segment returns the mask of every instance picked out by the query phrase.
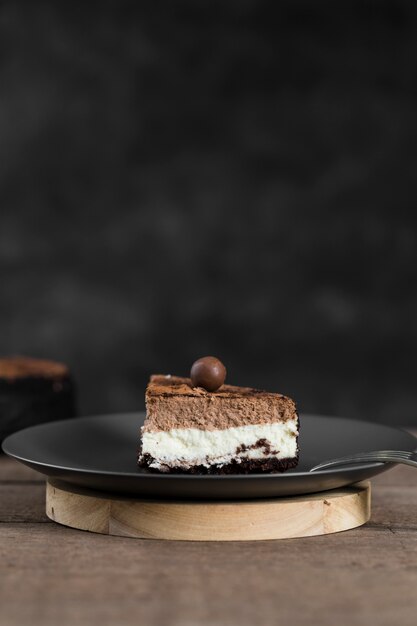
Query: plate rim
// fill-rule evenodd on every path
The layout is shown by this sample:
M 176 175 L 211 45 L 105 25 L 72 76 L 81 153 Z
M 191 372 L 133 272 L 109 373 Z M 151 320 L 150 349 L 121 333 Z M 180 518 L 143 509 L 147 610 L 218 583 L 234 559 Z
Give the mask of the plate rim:
M 7 446 L 13 438 L 27 432 L 50 427 L 54 428 L 62 423 L 69 424 L 86 420 L 108 418 L 115 416 L 142 416 L 146 412 L 142 411 L 131 412 L 111 413 L 82 416 L 57 420 L 31 426 L 12 433 L 3 440 L 1 447 L 6 455 L 33 468 L 34 464 L 40 468 L 53 468 L 78 474 L 84 474 L 135 478 L 139 480 L 143 479 L 150 480 L 177 480 L 196 481 L 204 479 L 208 481 L 230 480 L 239 480 L 260 477 L 266 480 L 283 478 L 287 479 L 310 476 L 312 472 L 298 472 L 238 474 L 225 475 L 213 474 L 191 474 L 157 473 L 149 472 L 145 474 L 130 472 L 123 472 L 72 467 L 35 461 L 9 451 Z M 315 418 L 345 421 L 385 428 L 405 435 L 414 441 L 417 450 L 417 436 L 402 428 L 361 419 L 302 412 L 300 416 L 300 421 L 307 418 Z M 385 464 L 388 469 L 398 464 L 395 463 L 370 462 L 353 466 L 343 466 L 325 469 L 314 472 L 316 476 L 331 474 L 345 473 L 347 467 L 354 469 L 373 469 Z

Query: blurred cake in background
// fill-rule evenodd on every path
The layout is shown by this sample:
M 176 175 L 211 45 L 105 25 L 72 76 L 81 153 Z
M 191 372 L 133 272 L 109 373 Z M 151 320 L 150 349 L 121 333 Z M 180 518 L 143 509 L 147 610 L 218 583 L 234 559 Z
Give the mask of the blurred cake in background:
M 9 434 L 30 426 L 51 421 L 73 417 L 76 413 L 76 405 L 74 384 L 71 375 L 67 366 L 61 363 L 22 356 L 0 357 L 0 442 Z

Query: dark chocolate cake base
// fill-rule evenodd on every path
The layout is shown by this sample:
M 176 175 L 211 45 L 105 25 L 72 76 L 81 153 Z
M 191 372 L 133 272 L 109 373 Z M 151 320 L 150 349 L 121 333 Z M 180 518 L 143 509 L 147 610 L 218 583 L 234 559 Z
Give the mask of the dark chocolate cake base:
M 166 470 L 158 470 L 149 466 L 155 460 L 148 454 L 143 454 L 138 461 L 138 466 L 145 467 L 150 471 L 155 473 L 186 474 L 217 475 L 229 475 L 259 473 L 282 473 L 297 466 L 298 462 L 298 457 L 279 459 L 272 457 L 254 460 L 247 457 L 243 457 L 240 462 L 234 461 L 226 465 L 214 465 L 207 467 L 202 465 L 194 466 L 187 468 L 179 467 L 170 467 L 166 466 Z

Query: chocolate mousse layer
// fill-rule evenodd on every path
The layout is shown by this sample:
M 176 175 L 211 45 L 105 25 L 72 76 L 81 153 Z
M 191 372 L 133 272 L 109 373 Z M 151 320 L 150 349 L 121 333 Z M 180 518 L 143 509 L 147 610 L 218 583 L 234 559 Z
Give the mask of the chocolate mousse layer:
M 210 392 L 200 387 L 193 387 L 190 379 L 166 375 L 152 375 L 146 391 L 147 419 L 144 428 L 144 432 L 161 431 L 184 428 L 200 428 L 204 430 L 218 430 L 249 425 L 273 423 L 279 421 L 283 422 L 297 418 L 296 407 L 293 400 L 280 394 L 246 387 L 240 387 L 224 384 L 216 392 Z
M 68 368 L 65 364 L 53 361 L 23 356 L 12 356 L 8 357 L 0 358 L 0 379 L 6 380 L 11 383 L 20 379 L 50 379 L 59 380 L 67 378 L 69 374 Z

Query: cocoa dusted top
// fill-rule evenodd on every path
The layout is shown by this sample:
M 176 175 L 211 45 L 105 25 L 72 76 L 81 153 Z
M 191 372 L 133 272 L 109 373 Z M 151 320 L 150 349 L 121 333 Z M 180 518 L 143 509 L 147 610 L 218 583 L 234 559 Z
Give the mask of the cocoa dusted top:
M 197 397 L 206 396 L 224 398 L 240 398 L 255 395 L 253 394 L 275 397 L 279 396 L 284 397 L 280 394 L 252 388 L 248 387 L 241 387 L 224 384 L 216 391 L 211 392 L 201 387 L 193 387 L 190 378 L 167 375 L 156 374 L 150 376 L 150 385 L 148 388 L 153 395 L 172 395 Z
M 261 424 L 297 419 L 296 406 L 292 399 L 280 394 L 246 387 L 240 387 L 224 384 L 216 392 L 210 392 L 200 387 L 193 387 L 189 378 L 158 374 L 152 375 L 146 391 L 147 420 L 144 429 L 148 431 L 168 430 L 176 428 L 198 428 L 206 430 L 224 429 L 246 425 Z
M 10 357 L 0 358 L 0 379 L 11 381 L 20 379 L 33 378 L 60 379 L 69 376 L 69 371 L 66 365 L 57 362 L 23 356 L 12 356 Z

